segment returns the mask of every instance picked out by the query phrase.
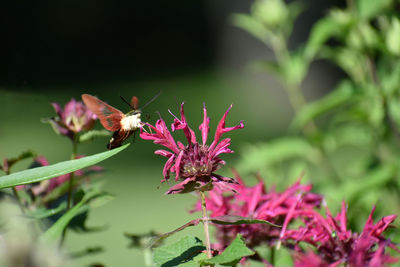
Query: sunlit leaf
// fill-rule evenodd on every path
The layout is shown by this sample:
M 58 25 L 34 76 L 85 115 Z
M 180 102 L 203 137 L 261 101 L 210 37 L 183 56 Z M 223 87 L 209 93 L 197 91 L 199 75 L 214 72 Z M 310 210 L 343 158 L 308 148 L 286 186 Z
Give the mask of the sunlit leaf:
M 296 115 L 292 123 L 291 127 L 300 128 L 304 127 L 308 123 L 312 120 L 321 115 L 351 100 L 354 93 L 354 89 L 352 83 L 349 81 L 345 81 L 340 83 L 338 87 L 334 90 L 323 97 L 313 102 L 309 103 L 302 109 Z
M 255 252 L 249 249 L 245 244 L 240 234 L 238 234 L 235 239 L 224 251 L 224 252 L 210 259 L 205 259 L 201 261 L 202 266 L 203 265 L 210 264 L 218 264 L 226 266 L 236 266 L 236 265 L 243 257 L 250 256 L 255 254 Z
M 261 22 L 248 15 L 242 14 L 236 14 L 234 15 L 233 16 L 233 23 L 237 26 L 245 30 L 257 38 L 265 42 L 266 41 L 270 38 L 272 34 L 269 30 L 265 28 Z
M 392 0 L 381 0 L 377 1 L 371 0 L 357 0 L 357 8 L 359 13 L 362 18 L 366 18 L 367 19 L 372 17 L 378 14 L 386 9 L 391 6 L 392 2 Z
M 318 160 L 318 151 L 304 139 L 299 137 L 282 137 L 269 142 L 256 145 L 247 145 L 243 150 L 241 154 L 243 155 L 236 168 L 238 169 L 239 173 L 243 173 L 257 171 L 267 166 L 294 158 L 301 158 L 309 160 L 310 162 L 314 162 Z
M 326 41 L 340 30 L 336 21 L 329 17 L 325 17 L 317 22 L 313 27 L 309 38 L 306 44 L 305 49 L 305 54 L 306 58 L 310 61 L 316 55 L 320 48 Z
M 166 267 L 181 266 L 190 267 L 188 266 L 198 267 L 199 263 L 194 259 L 200 260 L 198 256 L 202 257 L 206 257 L 205 253 L 201 252 L 205 250 L 204 244 L 199 239 L 195 237 L 188 236 L 183 238 L 177 242 L 172 244 L 162 246 L 154 249 L 154 262 L 159 266 Z
M 103 197 L 105 193 L 103 192 L 99 192 L 96 190 L 91 190 L 86 192 L 82 199 L 73 207 L 70 209 L 53 224 L 40 238 L 43 241 L 54 241 L 60 237 L 63 231 L 71 221 L 75 217 L 88 209 L 87 205 L 90 201 L 94 200 L 98 197 Z
M 93 165 L 106 159 L 120 152 L 126 148 L 130 144 L 126 144 L 126 145 L 112 150 L 81 158 L 62 162 L 47 166 L 39 167 L 31 169 L 24 170 L 10 175 L 0 177 L 0 189 L 14 186 L 19 185 L 32 183 L 37 182 L 73 172 L 80 169 Z

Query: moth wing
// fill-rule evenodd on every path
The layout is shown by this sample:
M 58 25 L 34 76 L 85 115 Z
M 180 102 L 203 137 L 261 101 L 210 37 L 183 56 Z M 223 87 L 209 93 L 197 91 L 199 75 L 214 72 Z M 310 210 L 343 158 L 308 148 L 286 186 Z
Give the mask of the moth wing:
M 119 110 L 98 99 L 98 98 L 88 94 L 83 94 L 82 99 L 86 106 L 94 113 L 99 117 L 100 121 L 104 128 L 111 131 L 118 131 L 121 127 L 121 123 L 120 125 L 121 119 L 126 115 Z

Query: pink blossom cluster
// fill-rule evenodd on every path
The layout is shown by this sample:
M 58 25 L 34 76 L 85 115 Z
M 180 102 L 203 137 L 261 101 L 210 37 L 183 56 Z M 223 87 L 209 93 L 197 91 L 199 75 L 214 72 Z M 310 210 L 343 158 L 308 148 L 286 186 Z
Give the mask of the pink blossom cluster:
M 383 236 L 383 232 L 387 229 L 396 218 L 396 214 L 383 217 L 376 223 L 374 223 L 372 217 L 375 210 L 375 206 L 372 210 L 361 233 L 352 232 L 347 226 L 347 211 L 345 203 L 343 201 L 341 210 L 334 218 L 328 209 L 326 212 L 328 216 L 325 218 L 317 214 L 313 216 L 302 226 L 297 229 L 287 231 L 283 239 L 295 241 L 294 249 L 299 253 L 295 255 L 295 267 L 313 266 L 318 267 L 338 266 L 342 264 L 352 267 L 364 266 L 371 267 L 375 267 L 387 266 L 387 264 L 395 263 L 399 260 L 391 256 L 384 250 L 389 247 L 398 252 L 400 251 L 391 241 Z M 303 242 L 315 247 L 317 253 L 309 251 L 305 253 L 299 245 Z
M 227 215 L 231 215 L 263 220 L 282 226 L 280 228 L 269 225 L 262 224 L 216 225 L 216 242 L 213 246 L 215 250 L 222 250 L 230 244 L 237 234 L 241 234 L 250 249 L 260 245 L 277 246 L 283 246 L 293 251 L 295 267 L 331 267 L 343 264 L 354 267 L 361 266 L 384 266 L 398 261 L 392 257 L 384 250 L 389 247 L 400 253 L 396 246 L 388 239 L 384 237 L 383 233 L 395 219 L 396 215 L 385 216 L 375 224 L 372 219 L 373 209 L 361 233 L 355 233 L 347 228 L 347 217 L 345 203 L 342 204 L 342 209 L 336 217 L 332 216 L 327 208 L 327 217 L 322 216 L 317 210 L 323 202 L 323 196 L 311 192 L 312 185 L 301 185 L 299 180 L 282 192 L 277 192 L 274 187 L 267 191 L 264 183 L 261 179 L 255 186 L 246 186 L 240 177 L 236 174 L 239 184 L 232 186 L 238 193 L 234 193 L 218 188 L 214 188 L 206 199 L 206 207 L 211 213 L 210 218 Z M 266 261 L 257 256 L 252 259 L 261 260 L 268 266 L 272 266 Z M 198 202 L 194 211 L 200 211 L 202 203 Z M 314 247 L 316 251 L 309 251 L 304 248 Z
M 214 249 L 220 249 L 224 248 L 230 244 L 237 234 L 241 234 L 244 238 L 248 247 L 253 248 L 262 244 L 275 245 L 280 239 L 290 221 L 307 216 L 315 208 L 320 206 L 323 199 L 321 195 L 311 193 L 312 185 L 300 185 L 300 179 L 282 193 L 278 192 L 273 188 L 268 192 L 265 188 L 265 183 L 261 180 L 253 187 L 246 186 L 241 178 L 236 174 L 239 184 L 232 186 L 238 193 L 232 194 L 218 188 L 211 191 L 206 199 L 207 210 L 211 211 L 211 218 L 226 215 L 231 215 L 268 221 L 277 225 L 284 225 L 283 229 L 271 225 L 259 224 L 249 224 L 224 226 L 217 225 L 216 237 L 219 243 L 214 244 Z M 201 203 L 197 202 L 195 210 L 201 210 Z
M 56 112 L 57 116 L 50 119 L 50 122 L 56 132 L 57 133 L 69 137 L 72 141 L 76 133 L 83 131 L 87 131 L 92 129 L 97 118 L 97 116 L 85 105 L 80 101 L 76 101 L 73 97 L 66 105 L 65 103 L 64 109 L 57 103 L 51 103 Z

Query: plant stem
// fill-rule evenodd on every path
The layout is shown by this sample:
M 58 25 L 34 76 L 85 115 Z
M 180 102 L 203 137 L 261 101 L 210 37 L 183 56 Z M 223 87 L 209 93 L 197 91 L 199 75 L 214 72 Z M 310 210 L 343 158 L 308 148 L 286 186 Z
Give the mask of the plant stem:
M 18 192 L 16 188 L 16 186 L 14 186 L 12 187 L 13 193 L 14 195 L 17 201 L 17 202 L 22 214 L 25 215 L 24 207 Z M 10 174 L 10 171 L 7 167 L 7 170 L 5 170 L 5 174 L 8 175 Z
M 72 198 L 73 184 L 74 177 L 74 173 L 73 171 L 70 175 L 68 190 L 67 204 L 67 208 L 66 211 L 70 210 L 72 208 L 73 204 Z M 72 152 L 71 157 L 71 159 L 75 159 L 77 154 L 77 144 L 78 144 L 77 140 L 78 136 L 76 135 L 75 135 L 72 142 L 73 142 Z M 66 234 L 67 228 L 64 228 L 60 241 L 59 246 L 61 248 L 64 242 Z
M 25 211 L 23 205 L 23 204 L 20 197 L 18 192 L 16 188 L 16 186 L 12 187 L 13 192 L 16 199 L 19 207 L 21 211 L 21 212 L 24 216 L 25 213 Z
M 68 191 L 67 208 L 68 211 L 73 206 L 72 199 L 73 183 L 74 177 L 74 173 L 73 171 L 70 175 Z M 74 137 L 73 142 L 73 147 L 72 152 L 71 159 L 75 159 L 77 154 L 77 144 L 76 137 Z
M 202 220 L 204 227 L 205 235 L 206 247 L 207 253 L 207 257 L 210 258 L 212 257 L 211 250 L 209 233 L 208 224 L 209 222 L 207 214 L 205 198 L 205 193 L 202 191 L 200 191 L 201 200 L 202 212 L 202 216 L 203 214 Z
M 270 264 L 273 266 L 275 266 L 275 253 L 276 251 L 275 246 L 272 246 L 270 249 Z

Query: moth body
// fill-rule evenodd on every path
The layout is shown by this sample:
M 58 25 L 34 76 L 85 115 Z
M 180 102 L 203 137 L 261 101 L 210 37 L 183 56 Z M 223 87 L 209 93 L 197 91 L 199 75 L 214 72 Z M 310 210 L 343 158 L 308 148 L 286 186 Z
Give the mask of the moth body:
M 121 129 L 123 129 L 125 131 L 133 131 L 139 129 L 141 126 L 141 114 L 140 112 L 136 112 L 131 115 L 128 114 L 122 118 L 120 123 L 121 125 Z

